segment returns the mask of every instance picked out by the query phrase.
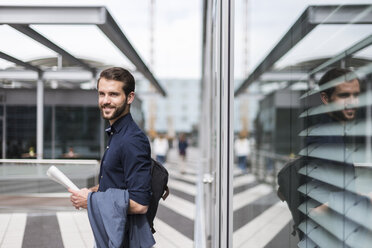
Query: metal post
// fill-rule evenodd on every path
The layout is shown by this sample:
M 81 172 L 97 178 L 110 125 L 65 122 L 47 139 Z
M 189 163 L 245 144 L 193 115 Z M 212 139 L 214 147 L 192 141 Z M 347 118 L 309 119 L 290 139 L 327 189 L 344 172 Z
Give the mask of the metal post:
M 104 153 L 105 148 L 104 139 L 105 132 L 104 131 L 104 119 L 102 118 L 100 118 L 100 157 L 102 157 Z
M 6 148 L 7 134 L 6 130 L 7 118 L 6 109 L 5 94 L 3 97 L 3 107 L 2 126 L 2 138 L 3 136 L 2 143 L 2 158 L 5 159 L 6 157 Z
M 43 129 L 44 123 L 44 87 L 43 82 L 40 76 L 37 82 L 37 141 L 36 139 L 37 144 L 36 151 L 37 155 L 37 159 L 42 159 L 43 157 L 43 137 L 44 127 Z
M 232 227 L 233 217 L 232 219 L 233 186 L 232 182 L 233 178 L 233 135 L 234 127 L 233 123 L 234 99 L 234 85 L 233 81 L 234 75 L 233 65 L 234 59 L 233 53 L 234 39 L 234 27 L 233 23 L 234 13 L 234 0 L 225 1 L 221 0 L 217 1 L 220 6 L 219 10 L 220 14 L 220 20 L 219 33 L 220 45 L 219 49 L 220 53 L 218 64 L 219 77 L 217 81 L 220 93 L 217 99 L 220 103 L 220 124 L 219 133 L 220 153 L 219 186 L 219 201 L 220 209 L 219 213 L 220 223 L 220 234 L 219 247 L 229 248 L 232 247 L 233 233 Z
M 56 130 L 55 123 L 56 125 L 55 120 L 55 105 L 52 105 L 52 115 L 51 132 L 51 153 L 52 153 L 51 155 L 52 159 L 55 159 L 55 139 L 56 135 L 55 134 Z

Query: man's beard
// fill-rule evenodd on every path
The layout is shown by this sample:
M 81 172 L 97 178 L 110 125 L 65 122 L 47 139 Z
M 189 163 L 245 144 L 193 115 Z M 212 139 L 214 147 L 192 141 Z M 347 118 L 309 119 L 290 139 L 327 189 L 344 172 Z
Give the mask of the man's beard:
M 353 109 L 353 112 L 348 114 L 347 112 L 341 111 L 336 111 L 332 113 L 332 117 L 339 121 L 351 121 L 355 119 L 356 118 L 357 110 L 355 109 Z
M 128 105 L 126 100 L 123 104 L 118 107 L 117 106 L 111 116 L 107 117 L 105 117 L 103 107 L 109 106 L 111 105 L 107 105 L 101 106 L 101 113 L 103 118 L 107 120 L 112 120 L 117 118 L 123 114 L 126 110 L 126 109 Z

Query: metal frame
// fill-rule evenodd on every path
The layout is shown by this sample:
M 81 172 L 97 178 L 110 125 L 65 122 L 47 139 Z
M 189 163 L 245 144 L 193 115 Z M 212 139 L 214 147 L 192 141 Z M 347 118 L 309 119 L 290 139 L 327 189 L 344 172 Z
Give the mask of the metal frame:
M 355 53 L 371 45 L 372 43 L 372 35 L 369 35 L 369 36 L 359 42 L 355 44 L 349 48 L 341 52 L 337 55 L 318 66 L 312 70 L 309 74 L 312 75 L 324 69 L 330 65 L 331 65 L 346 58 Z
M 0 6 L 0 24 L 7 24 L 51 49 L 60 54 L 65 58 L 81 66 L 92 73 L 95 78 L 95 69 L 67 52 L 28 26 L 34 24 L 65 24 L 96 25 L 111 41 L 136 67 L 138 71 L 142 73 L 159 92 L 161 95 L 166 96 L 166 92 L 160 85 L 153 75 L 126 37 L 105 7 L 70 7 L 52 6 L 48 7 L 44 6 Z M 15 62 L 21 60 L 13 60 L 11 61 L 24 67 L 24 64 Z
M 35 71 L 39 74 L 43 73 L 42 72 L 41 68 L 34 66 L 28 63 L 22 61 L 7 54 L 2 52 L 0 52 L 0 58 L 4 59 L 5 60 L 9 61 L 21 66 L 25 67 L 25 68 L 30 70 Z
M 205 0 L 204 5 L 203 52 L 202 78 L 203 96 L 203 109 L 201 127 L 201 143 L 204 174 L 205 209 L 204 213 L 206 222 L 205 230 L 207 237 L 206 247 L 232 247 L 232 203 L 233 195 L 232 190 L 233 150 L 233 116 L 234 96 L 233 92 L 234 88 L 233 72 L 234 22 L 234 0 L 219 0 L 215 1 Z M 198 244 L 202 244 L 201 243 L 198 236 Z
M 318 25 L 325 24 L 372 24 L 372 7 L 369 5 L 350 5 L 334 6 L 326 5 L 324 6 L 309 6 L 292 26 L 278 43 L 249 76 L 235 92 L 235 96 L 242 94 L 250 84 L 259 79 L 261 75 L 270 70 L 273 65 L 289 51 Z
M 13 25 L 8 25 L 11 27 L 28 36 L 38 42 L 42 44 L 52 50 L 61 55 L 66 59 L 86 69 L 87 70 L 92 72 L 93 76 L 95 75 L 96 69 L 90 66 L 81 60 L 78 59 L 46 38 L 31 28 L 27 25 L 11 24 Z
M 0 70 L 0 79 L 11 80 L 31 81 L 35 81 L 40 78 L 43 80 L 62 80 L 79 83 L 87 81 L 92 80 L 92 72 L 78 68 L 76 69 L 61 69 L 57 71 L 52 70 L 48 69 L 43 71 L 41 78 L 35 71 L 29 70 L 20 70 L 16 69 L 12 70 Z M 96 78 L 96 75 L 93 77 Z

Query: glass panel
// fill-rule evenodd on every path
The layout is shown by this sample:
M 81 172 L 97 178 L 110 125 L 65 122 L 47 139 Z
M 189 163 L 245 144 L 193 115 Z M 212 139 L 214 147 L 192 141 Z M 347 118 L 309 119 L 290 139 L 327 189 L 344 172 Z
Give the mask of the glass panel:
M 7 123 L 6 127 L 7 139 L 7 147 L 6 158 L 36 158 L 36 106 L 6 106 Z
M 95 107 L 77 107 L 57 106 L 55 112 L 55 158 L 69 158 L 68 154 L 71 149 L 74 151 L 76 158 L 91 159 L 100 159 L 100 153 L 99 155 L 100 148 L 99 135 L 102 130 L 100 128 L 100 115 L 98 109 Z
M 333 7 L 299 2 L 290 5 L 284 2 L 268 2 L 237 0 L 235 22 L 235 82 L 236 86 L 235 117 L 234 210 L 234 247 L 353 247 L 368 244 L 372 238 L 371 218 L 372 166 L 372 109 L 372 71 L 371 67 L 372 57 L 372 19 L 359 21 L 371 12 L 372 6 L 370 2 L 364 5 L 353 5 L 353 1 L 346 1 L 349 5 L 332 2 Z

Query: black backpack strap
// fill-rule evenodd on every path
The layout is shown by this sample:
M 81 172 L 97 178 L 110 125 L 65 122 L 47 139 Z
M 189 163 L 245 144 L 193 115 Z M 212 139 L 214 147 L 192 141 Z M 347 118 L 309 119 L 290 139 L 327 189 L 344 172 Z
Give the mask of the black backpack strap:
M 167 185 L 165 187 L 164 193 L 161 198 L 164 200 L 167 198 L 170 192 L 170 191 Z

